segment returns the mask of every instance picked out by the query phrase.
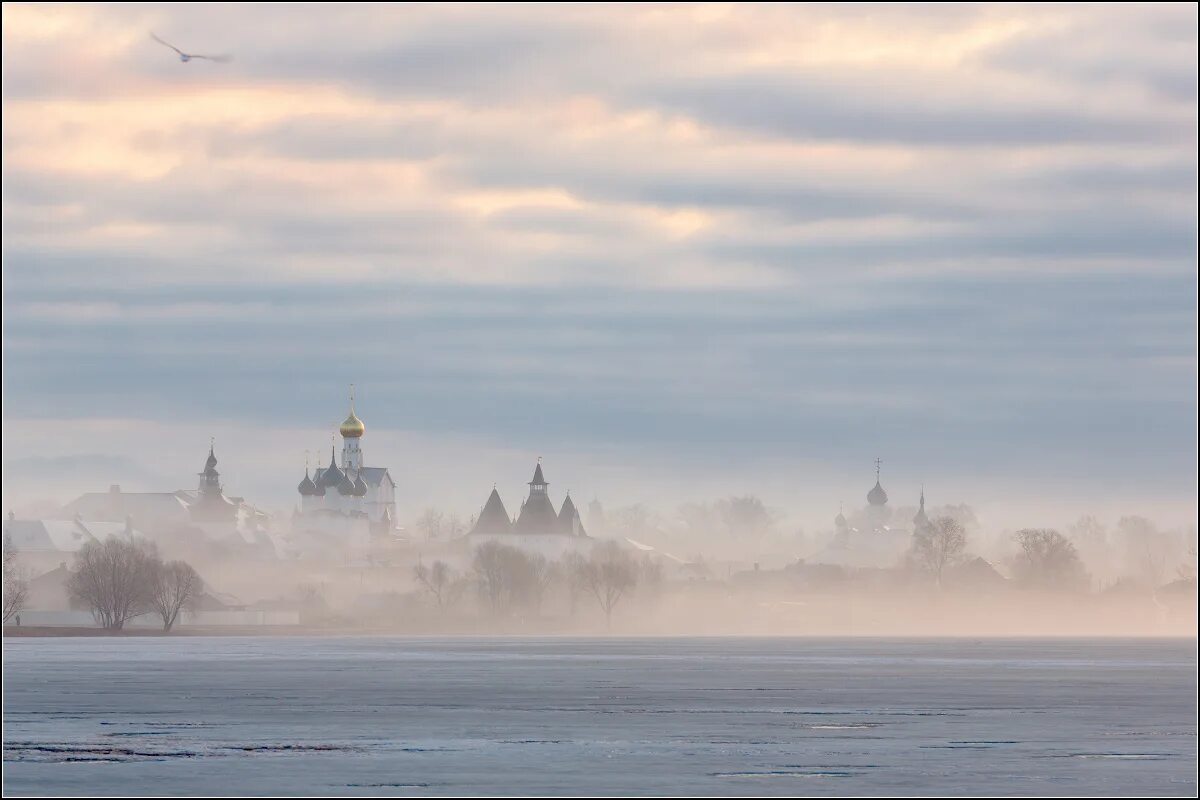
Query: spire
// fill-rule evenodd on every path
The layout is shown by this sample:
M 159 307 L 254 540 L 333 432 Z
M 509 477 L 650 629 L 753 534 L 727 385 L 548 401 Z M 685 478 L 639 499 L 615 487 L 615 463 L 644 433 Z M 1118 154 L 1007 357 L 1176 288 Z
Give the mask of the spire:
M 918 512 L 913 519 L 914 527 L 919 528 L 928 525 L 929 521 L 925 509 L 924 487 L 922 483 L 919 503 L 920 503 Z
M 339 485 L 344 476 L 341 470 L 336 466 L 336 452 L 331 442 L 331 457 L 329 466 L 321 473 L 318 485 L 322 487 L 335 487 Z
M 535 471 L 529 485 L 543 490 L 547 484 L 544 477 L 541 465 L 541 457 L 539 457 L 535 469 Z
M 215 437 L 210 437 L 210 450 L 205 465 L 204 470 L 202 474 L 209 474 L 214 472 L 217 462 L 214 452 Z
M 881 460 L 876 457 L 875 464 L 877 481 L 875 485 L 870 491 L 867 496 L 868 502 L 871 506 L 881 506 L 886 505 L 888 498 L 886 491 L 881 487 L 880 478 Z

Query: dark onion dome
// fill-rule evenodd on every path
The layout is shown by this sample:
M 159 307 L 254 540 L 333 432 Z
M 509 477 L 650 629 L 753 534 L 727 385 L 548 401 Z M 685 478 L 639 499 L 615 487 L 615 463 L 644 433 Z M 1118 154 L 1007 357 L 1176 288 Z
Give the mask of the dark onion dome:
M 203 474 L 206 474 L 214 472 L 217 464 L 217 460 L 212 447 L 210 444 L 210 451 L 206 460 Z
M 362 475 L 357 475 L 353 485 L 354 492 L 352 493 L 357 497 L 364 497 L 367 492 L 367 487 L 361 476 Z
M 336 461 L 331 447 L 331 459 L 329 467 L 324 470 L 319 481 L 320 485 L 326 487 L 335 487 L 343 480 L 344 476 L 342 472 L 336 465 Z
M 337 492 L 343 496 L 350 496 L 354 494 L 354 485 L 344 473 L 341 479 L 337 486 Z
M 842 512 L 840 510 L 834 520 L 835 526 L 838 528 L 842 528 L 847 525 L 847 521 Z
M 888 500 L 887 494 L 880 484 L 879 480 L 867 495 L 868 503 L 873 506 L 881 506 L 886 504 Z
M 298 486 L 299 493 L 304 496 L 312 496 L 316 494 L 317 487 L 310 478 L 308 470 L 306 469 L 305 477 Z

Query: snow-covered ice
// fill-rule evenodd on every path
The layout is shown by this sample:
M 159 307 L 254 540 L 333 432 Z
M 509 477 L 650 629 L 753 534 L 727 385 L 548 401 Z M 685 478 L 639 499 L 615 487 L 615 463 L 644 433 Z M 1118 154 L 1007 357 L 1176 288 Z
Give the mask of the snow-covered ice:
M 682 638 L 589 639 L 564 638 L 128 637 L 5 640 L 4 789 L 6 794 L 585 794 L 812 795 L 913 794 L 1192 795 L 1196 794 L 1195 641 L 1158 640 L 954 640 Z

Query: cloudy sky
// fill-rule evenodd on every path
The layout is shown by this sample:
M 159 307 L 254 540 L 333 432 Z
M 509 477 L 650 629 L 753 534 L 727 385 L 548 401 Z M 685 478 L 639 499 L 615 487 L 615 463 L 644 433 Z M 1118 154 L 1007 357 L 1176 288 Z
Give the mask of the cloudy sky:
M 1196 511 L 1196 6 L 352 6 L 5 5 L 3 11 L 4 500 L 7 506 L 87 485 L 169 489 L 191 484 L 213 435 L 230 490 L 281 508 L 292 502 L 307 449 L 325 448 L 356 382 L 368 460 L 391 467 L 409 508 L 438 503 L 471 512 L 497 480 L 511 507 L 539 454 L 555 490 L 660 506 L 748 490 L 811 526 L 863 500 L 878 455 L 892 496 L 910 503 L 923 481 L 939 502 L 965 502 L 1033 525 L 1088 508 L 1182 519 Z M 181 62 L 150 31 L 191 52 L 233 54 L 231 63 Z

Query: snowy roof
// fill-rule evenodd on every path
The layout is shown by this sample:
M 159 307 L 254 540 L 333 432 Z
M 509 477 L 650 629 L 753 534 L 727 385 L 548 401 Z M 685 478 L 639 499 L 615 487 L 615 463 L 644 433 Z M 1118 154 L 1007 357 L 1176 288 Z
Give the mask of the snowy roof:
M 5 536 L 10 537 L 13 545 L 18 552 L 50 552 L 75 553 L 85 544 L 97 539 L 89 529 L 79 522 L 58 520 L 9 520 L 4 525 Z
M 176 493 L 130 493 L 111 491 L 84 494 L 64 506 L 64 512 L 71 517 L 77 515 L 88 521 L 97 520 L 122 523 L 130 516 L 139 521 L 150 519 L 159 520 L 182 520 L 187 518 L 187 503 Z
M 381 486 L 385 480 L 394 485 L 387 468 L 367 467 L 363 467 L 358 473 L 368 485 L 375 486 Z

